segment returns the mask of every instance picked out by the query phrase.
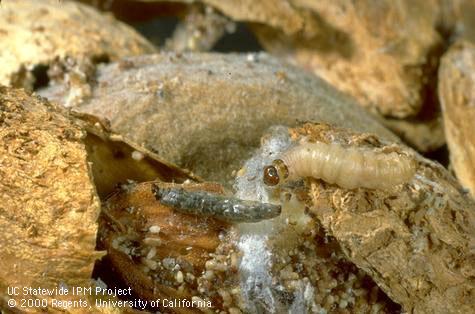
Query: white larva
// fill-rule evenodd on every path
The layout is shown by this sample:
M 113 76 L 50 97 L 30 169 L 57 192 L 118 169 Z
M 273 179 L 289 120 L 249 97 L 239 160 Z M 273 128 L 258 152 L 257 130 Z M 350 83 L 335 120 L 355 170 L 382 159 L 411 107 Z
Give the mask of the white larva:
M 336 184 L 343 188 L 352 189 L 360 187 L 374 189 L 387 189 L 400 184 L 408 182 L 415 175 L 416 167 L 414 159 L 409 156 L 392 152 L 388 153 L 375 151 L 370 149 L 347 147 L 334 143 L 328 144 L 320 142 L 314 143 L 304 143 L 296 146 L 283 153 L 280 159 L 276 159 L 271 166 L 264 167 L 264 182 L 268 185 L 275 185 L 305 177 L 313 177 L 332 184 Z

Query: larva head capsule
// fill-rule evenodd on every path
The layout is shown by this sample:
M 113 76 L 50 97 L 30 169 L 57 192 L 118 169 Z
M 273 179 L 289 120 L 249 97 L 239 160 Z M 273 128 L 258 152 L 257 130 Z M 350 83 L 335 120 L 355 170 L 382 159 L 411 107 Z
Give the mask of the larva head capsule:
M 270 186 L 274 186 L 283 183 L 288 178 L 289 174 L 288 168 L 287 167 L 281 159 L 277 159 L 273 161 L 272 165 L 268 166 L 267 165 L 264 169 L 263 180 L 266 185 Z

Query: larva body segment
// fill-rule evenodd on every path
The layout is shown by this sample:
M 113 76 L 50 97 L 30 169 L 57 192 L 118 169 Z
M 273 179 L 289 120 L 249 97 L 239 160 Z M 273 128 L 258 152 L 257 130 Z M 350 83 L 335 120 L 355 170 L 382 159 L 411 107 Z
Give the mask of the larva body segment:
M 177 211 L 188 214 L 194 214 L 206 216 L 212 216 L 218 219 L 228 222 L 256 222 L 276 217 L 281 214 L 281 206 L 267 203 L 263 203 L 255 201 L 243 200 L 233 197 L 229 197 L 202 191 L 187 191 L 181 188 L 163 188 L 153 184 L 152 191 L 156 198 L 161 204 L 172 207 Z
M 311 177 L 321 179 L 329 183 L 338 185 L 344 188 L 351 189 L 359 187 L 374 189 L 385 189 L 409 181 L 413 176 L 416 169 L 413 159 L 405 155 L 400 155 L 394 152 L 389 153 L 377 152 L 368 149 L 354 148 L 346 148 L 338 144 L 333 143 L 329 144 L 319 142 L 315 143 L 306 143 L 293 147 L 282 155 L 280 161 L 265 169 L 264 180 L 268 185 L 274 185 L 277 180 L 279 184 L 287 180 L 294 180 L 305 177 Z M 269 176 L 277 176 L 270 182 Z

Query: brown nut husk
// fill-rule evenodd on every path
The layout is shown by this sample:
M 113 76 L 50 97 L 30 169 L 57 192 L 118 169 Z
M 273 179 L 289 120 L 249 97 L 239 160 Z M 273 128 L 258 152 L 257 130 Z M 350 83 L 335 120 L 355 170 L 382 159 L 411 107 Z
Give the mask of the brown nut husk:
M 475 69 L 475 45 L 465 41 L 461 41 L 452 46 L 442 59 L 441 66 L 439 72 L 439 95 L 442 106 L 447 142 L 450 152 L 450 161 L 457 177 L 463 186 L 469 190 L 474 197 L 475 193 L 475 131 L 474 127 L 475 113 L 475 79 L 472 74 Z
M 346 1 L 323 1 L 313 2 L 294 0 L 289 3 L 305 23 L 297 32 L 286 32 L 274 27 L 269 27 L 268 23 L 256 24 L 253 28 L 266 50 L 312 71 L 326 80 L 339 89 L 353 96 L 359 104 L 373 112 L 390 119 L 381 121 L 410 145 L 422 152 L 432 151 L 442 146 L 445 142 L 436 95 L 436 76 L 439 58 L 444 48 L 444 41 L 436 28 L 440 8 L 437 1 L 379 1 L 377 5 L 370 1 L 359 1 L 351 4 Z M 238 1 L 234 6 L 239 7 Z
M 82 141 L 86 133 L 54 106 L 42 100 L 29 96 L 23 91 L 0 87 L 0 172 L 2 178 L 0 182 L 0 227 L 1 231 L 0 262 L 0 308 L 10 311 L 24 311 L 20 307 L 20 299 L 26 297 L 21 293 L 17 296 L 7 296 L 7 287 L 55 288 L 59 286 L 90 286 L 92 270 L 96 259 L 104 254 L 95 250 L 97 226 L 96 220 L 100 209 L 100 203 L 93 184 L 85 147 Z M 7 306 L 7 299 L 16 299 L 18 307 L 14 308 Z M 61 296 L 43 296 L 51 302 L 52 298 L 61 299 Z M 79 300 L 79 296 L 67 296 L 66 300 Z
M 63 108 L 51 104 L 40 98 L 33 97 L 22 90 L 0 87 L 0 171 L 2 178 L 0 185 L 0 227 L 3 231 L 1 235 L 0 308 L 7 313 L 28 311 L 33 313 L 39 304 L 44 312 L 85 312 L 102 313 L 133 312 L 128 304 L 107 303 L 118 300 L 109 294 L 73 295 L 71 289 L 77 287 L 103 287 L 92 280 L 92 270 L 97 259 L 103 256 L 105 252 L 96 251 L 97 219 L 100 207 L 99 195 L 103 197 L 120 183 L 127 183 L 127 179 L 147 180 L 158 179 L 181 182 L 188 179 L 195 180 L 192 175 L 162 160 L 156 155 L 127 140 L 108 131 L 97 118 L 77 113 L 72 114 Z M 55 289 L 60 287 L 70 289 L 67 294 L 25 294 L 23 288 Z M 7 288 L 17 287 L 20 291 L 18 296 L 7 295 Z M 22 298 L 39 301 L 33 305 L 21 302 Z M 104 300 L 109 306 L 97 306 L 96 300 Z M 12 307 L 8 299 L 15 299 L 18 307 Z
M 405 311 L 417 313 L 467 313 L 472 311 L 475 305 L 475 282 L 474 278 L 475 258 L 473 247 L 475 240 L 475 204 L 455 180 L 443 167 L 399 146 L 381 141 L 376 138 L 326 126 L 307 124 L 302 127 L 291 130 L 294 142 L 304 138 L 311 141 L 335 142 L 352 147 L 410 154 L 417 164 L 417 170 L 412 180 L 385 190 L 357 188 L 352 190 L 344 189 L 317 179 L 309 178 L 307 182 L 308 194 L 310 198 L 307 202 L 310 212 L 322 225 L 328 233 L 335 238 L 348 258 L 359 268 L 365 271 L 391 299 L 402 305 Z
M 391 313 L 398 310 L 399 306 L 391 302 L 369 277 L 347 260 L 335 240 L 327 236 L 320 225 L 306 215 L 301 201 L 285 202 L 282 217 L 253 224 L 229 224 L 212 218 L 179 213 L 173 208 L 160 204 L 151 192 L 156 183 L 162 188 L 181 188 L 191 191 L 206 191 L 218 194 L 224 193 L 220 186 L 209 183 L 180 185 L 149 182 L 131 185 L 109 198 L 104 205 L 100 226 L 100 243 L 108 252 L 105 269 L 115 268 L 114 281 L 121 277 L 127 286 L 131 286 L 139 297 L 147 301 L 160 300 L 157 307 L 148 310 L 167 310 L 180 313 L 208 312 L 251 313 L 262 312 L 279 313 L 292 309 L 299 313 L 314 311 L 333 311 L 338 308 L 342 311 L 365 313 L 381 311 Z M 188 301 L 199 300 L 210 301 L 209 305 L 200 309 L 195 305 L 182 306 L 182 300 Z M 164 300 L 177 300 L 174 307 Z M 302 198 L 297 191 L 295 198 Z
M 72 85 L 76 85 L 78 93 L 89 94 L 85 84 L 93 70 L 93 63 L 114 60 L 126 56 L 156 52 L 154 46 L 128 26 L 116 20 L 111 16 L 103 15 L 91 7 L 70 1 L 44 0 L 40 1 L 30 0 L 6 0 L 1 2 L 0 19 L 0 62 L 2 66 L 0 70 L 0 84 L 17 87 L 23 87 L 30 90 L 45 84 L 50 80 L 63 79 L 64 71 L 70 75 L 65 79 Z
M 380 1 L 376 7 L 371 1 L 360 1 L 351 5 L 344 1 L 330 1 L 308 2 L 295 0 L 290 2 L 295 10 L 305 22 L 298 31 L 285 33 L 276 29 L 258 25 L 254 28 L 260 40 L 267 50 L 282 57 L 289 58 L 304 67 L 312 70 L 341 90 L 355 97 L 361 105 L 385 116 L 401 118 L 417 115 L 424 102 L 424 90 L 437 69 L 432 56 L 442 43 L 441 39 L 434 27 L 437 14 L 437 4 L 426 1 L 403 1 L 397 4 L 391 1 Z
M 198 175 L 208 180 L 229 184 L 235 170 L 239 169 L 243 162 L 258 145 L 262 134 L 270 126 L 280 124 L 295 126 L 299 120 L 323 121 L 365 132 L 371 132 L 397 142 L 397 138 L 351 100 L 334 89 L 322 80 L 285 64 L 265 54 L 176 54 L 170 53 L 129 58 L 120 62 L 100 67 L 95 78 L 96 84 L 91 84 L 92 96 L 84 99 L 73 109 L 111 120 L 112 131 L 122 134 L 181 167 L 190 169 Z M 69 96 L 67 86 L 59 85 L 41 90 L 39 94 L 65 105 Z

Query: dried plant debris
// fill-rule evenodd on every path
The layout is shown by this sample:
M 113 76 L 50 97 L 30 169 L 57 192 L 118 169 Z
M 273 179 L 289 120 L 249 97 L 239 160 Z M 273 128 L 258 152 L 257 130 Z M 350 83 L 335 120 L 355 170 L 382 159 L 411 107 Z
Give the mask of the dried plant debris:
M 86 133 L 58 111 L 56 107 L 42 100 L 30 96 L 23 91 L 0 87 L 0 171 L 1 175 L 0 188 L 0 228 L 1 232 L 0 261 L 0 308 L 8 309 L 6 301 L 14 297 L 6 295 L 8 287 L 54 288 L 60 286 L 91 286 L 90 280 L 94 262 L 103 254 L 95 251 L 97 226 L 96 221 L 99 213 L 100 203 L 94 187 L 83 141 Z
M 171 310 L 175 312 L 197 312 L 201 310 L 210 312 L 251 313 L 291 311 L 297 313 L 313 312 L 322 313 L 397 313 L 400 308 L 387 297 L 364 272 L 348 261 L 335 240 L 327 235 L 318 223 L 305 214 L 302 199 L 284 203 L 284 211 L 281 217 L 250 224 L 229 224 L 212 218 L 180 213 L 176 209 L 161 204 L 151 192 L 157 189 L 184 189 L 191 193 L 224 193 L 220 186 L 208 183 L 176 185 L 150 182 L 139 184 L 115 194 L 104 204 L 100 227 L 100 242 L 108 252 L 107 260 L 121 278 L 144 300 L 169 299 L 181 300 Z M 195 300 L 195 304 L 190 309 L 180 305 Z M 206 308 L 197 308 L 198 301 L 206 304 Z
M 411 156 L 416 164 L 416 173 L 409 182 L 388 186 L 382 183 L 381 188 L 363 188 L 346 189 L 316 178 L 304 178 L 303 194 L 309 213 L 340 246 L 348 259 L 372 278 L 391 299 L 401 305 L 405 311 L 419 313 L 467 313 L 472 311 L 475 305 L 475 282 L 474 278 L 475 258 L 473 247 L 475 240 L 475 204 L 450 174 L 440 165 L 425 159 L 404 147 L 380 139 L 371 135 L 356 133 L 322 124 L 306 124 L 302 127 L 291 129 L 290 136 L 283 131 L 275 132 L 269 140 L 274 146 L 263 153 L 267 160 L 257 164 L 247 164 L 244 172 L 254 169 L 262 169 L 295 145 L 301 145 L 302 141 L 310 142 L 335 143 L 350 150 L 355 148 L 374 151 L 380 154 L 391 154 Z M 266 202 L 270 192 L 256 183 L 250 188 L 243 178 L 239 183 L 247 193 L 257 193 Z M 299 187 L 299 181 L 295 181 L 290 185 L 279 187 L 273 191 L 280 197 Z M 375 172 L 380 171 L 384 164 L 375 164 Z M 359 167 L 355 161 L 353 167 Z
M 230 55 L 216 54 L 179 54 L 170 53 L 129 58 L 116 63 L 99 67 L 91 88 L 91 97 L 85 99 L 73 109 L 111 120 L 112 131 L 122 134 L 181 167 L 190 169 L 207 180 L 228 183 L 233 176 L 233 171 L 239 169 L 244 161 L 258 145 L 262 134 L 270 126 L 275 124 L 296 125 L 298 120 L 323 121 L 365 132 L 372 132 L 391 140 L 397 140 L 394 135 L 383 127 L 351 100 L 318 78 L 282 63 L 265 54 Z M 40 90 L 41 95 L 63 104 L 68 102 L 68 88 L 63 84 Z
M 475 112 L 475 45 L 465 41 L 461 41 L 453 45 L 448 52 L 444 55 L 439 72 L 439 95 L 443 110 L 443 114 L 447 141 L 450 152 L 450 161 L 457 177 L 463 186 L 471 192 L 472 196 L 475 196 L 475 130 L 474 126 Z
M 88 94 L 87 82 L 91 74 L 91 67 L 95 63 L 111 60 L 115 60 L 121 57 L 154 52 L 155 48 L 130 27 L 115 20 L 110 16 L 100 14 L 95 9 L 88 6 L 70 1 L 44 0 L 40 1 L 30 0 L 7 0 L 2 2 L 0 12 L 0 62 L 2 66 L 0 70 L 0 84 L 17 87 L 23 87 L 31 90 L 48 84 L 49 80 L 65 79 L 71 87 L 76 87 L 76 94 Z

